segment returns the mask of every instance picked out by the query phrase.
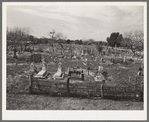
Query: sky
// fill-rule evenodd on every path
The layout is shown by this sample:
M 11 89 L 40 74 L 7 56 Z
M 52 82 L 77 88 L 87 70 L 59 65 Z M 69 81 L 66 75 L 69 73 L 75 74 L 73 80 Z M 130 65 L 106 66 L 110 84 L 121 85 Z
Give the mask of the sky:
M 144 7 L 142 6 L 102 6 L 94 5 L 90 6 L 90 5 L 86 6 L 76 5 L 75 4 L 70 6 L 66 5 L 54 5 L 50 4 L 45 6 L 46 5 L 24 6 L 7 6 L 6 11 L 6 24 L 8 28 L 19 27 L 25 27 L 30 29 L 30 34 L 34 36 L 39 38 L 44 37 L 50 38 L 49 33 L 54 29 L 56 33 L 60 32 L 61 33 L 69 39 L 74 40 L 79 39 L 85 40 L 89 39 L 93 39 L 96 41 L 106 41 L 106 38 L 109 37 L 112 32 L 119 32 L 123 34 L 124 32 L 128 32 L 134 30 L 143 30 L 144 22 Z

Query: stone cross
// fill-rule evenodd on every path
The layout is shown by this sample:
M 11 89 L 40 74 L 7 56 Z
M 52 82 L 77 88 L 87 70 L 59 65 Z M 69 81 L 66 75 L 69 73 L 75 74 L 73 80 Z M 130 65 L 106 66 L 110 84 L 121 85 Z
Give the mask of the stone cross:
M 62 63 L 60 61 L 58 64 L 58 71 L 62 72 Z
M 43 61 L 42 59 L 42 69 L 43 71 L 47 71 L 47 64 L 44 59 Z

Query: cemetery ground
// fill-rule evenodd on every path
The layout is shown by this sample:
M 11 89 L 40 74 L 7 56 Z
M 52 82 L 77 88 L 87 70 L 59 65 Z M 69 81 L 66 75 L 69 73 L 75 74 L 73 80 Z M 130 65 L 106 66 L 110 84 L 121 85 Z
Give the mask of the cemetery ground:
M 130 100 L 120 100 L 122 101 L 107 99 L 102 99 L 99 97 L 84 97 L 86 98 L 80 97 L 54 96 L 43 94 L 39 95 L 35 94 L 29 94 L 28 86 L 29 84 L 28 72 L 29 70 L 29 64 L 30 63 L 25 60 L 30 56 L 26 54 L 26 57 L 24 56 L 18 59 L 18 63 L 17 67 L 12 57 L 7 56 L 7 87 L 11 85 L 11 88 L 7 89 L 7 106 L 6 110 L 143 110 L 143 102 L 141 102 Z M 114 81 L 109 82 L 112 86 L 113 82 L 115 83 L 113 84 L 119 83 L 123 81 L 130 82 L 128 78 L 128 76 L 130 76 L 134 79 L 140 65 L 141 64 L 137 63 L 135 64 L 127 65 L 115 64 L 108 66 L 104 64 L 102 64 L 105 70 L 113 77 Z M 68 59 L 64 59 L 60 61 L 63 63 L 63 70 L 66 71 L 67 67 L 74 66 L 77 64 L 83 68 L 85 68 L 85 66 L 78 61 L 72 61 Z M 55 59 L 49 57 L 44 53 L 43 57 L 48 61 L 49 65 L 49 72 L 50 72 L 52 76 L 57 70 L 57 65 L 52 61 Z M 85 75 L 85 80 L 92 80 L 94 79 L 86 74 Z M 99 64 L 95 61 L 91 61 L 91 63 L 95 65 L 95 66 Z M 40 64 L 36 64 L 39 65 L 39 71 L 40 69 Z M 134 81 L 132 80 L 131 82 L 135 82 L 135 79 Z M 94 69 L 91 69 L 91 73 L 92 71 Z

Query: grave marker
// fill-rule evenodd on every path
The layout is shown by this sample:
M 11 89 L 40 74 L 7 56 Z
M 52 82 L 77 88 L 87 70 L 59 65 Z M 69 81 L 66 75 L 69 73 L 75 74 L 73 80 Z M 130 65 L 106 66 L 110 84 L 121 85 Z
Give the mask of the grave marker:
M 58 70 L 53 76 L 54 81 L 56 79 L 63 79 L 64 75 L 64 73 L 62 71 L 62 63 L 60 61 L 58 64 Z
M 47 64 L 43 58 L 42 60 L 42 70 L 34 77 L 37 78 L 45 78 L 47 75 Z

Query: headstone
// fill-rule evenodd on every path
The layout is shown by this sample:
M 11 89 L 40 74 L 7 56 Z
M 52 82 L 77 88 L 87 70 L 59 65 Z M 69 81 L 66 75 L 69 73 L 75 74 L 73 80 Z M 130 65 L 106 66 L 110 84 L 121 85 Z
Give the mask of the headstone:
M 33 74 L 35 72 L 36 68 L 35 64 L 34 63 L 33 61 L 30 65 L 30 72 L 29 70 L 30 74 Z
M 42 70 L 34 77 L 37 78 L 45 78 L 47 75 L 47 64 L 43 58 L 42 63 Z
M 58 64 L 58 71 L 61 72 L 62 72 L 62 63 L 60 61 Z
M 58 64 L 58 70 L 53 76 L 54 81 L 56 79 L 63 79 L 64 75 L 64 73 L 62 71 L 62 63 L 60 61 Z
M 81 54 L 84 55 L 84 51 L 82 49 Z
M 99 66 L 98 69 L 99 73 L 100 72 L 103 70 L 103 66 Z
M 42 70 L 47 71 L 47 64 L 43 59 L 42 64 Z

